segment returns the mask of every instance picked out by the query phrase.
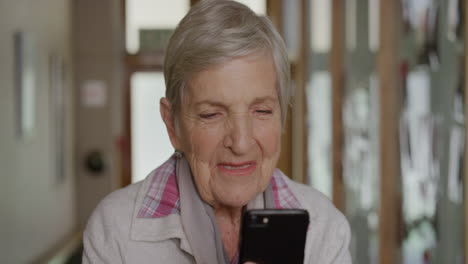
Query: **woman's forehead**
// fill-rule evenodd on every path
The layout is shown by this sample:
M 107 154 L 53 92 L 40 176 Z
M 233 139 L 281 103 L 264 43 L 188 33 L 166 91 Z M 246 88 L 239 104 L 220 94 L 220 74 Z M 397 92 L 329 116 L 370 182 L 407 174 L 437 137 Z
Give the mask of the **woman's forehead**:
M 187 88 L 187 99 L 198 102 L 209 100 L 212 101 L 224 101 L 230 99 L 242 99 L 259 100 L 263 98 L 272 98 L 277 99 L 276 84 L 276 72 L 273 62 L 269 56 L 246 57 L 238 58 L 198 73 L 192 77 Z

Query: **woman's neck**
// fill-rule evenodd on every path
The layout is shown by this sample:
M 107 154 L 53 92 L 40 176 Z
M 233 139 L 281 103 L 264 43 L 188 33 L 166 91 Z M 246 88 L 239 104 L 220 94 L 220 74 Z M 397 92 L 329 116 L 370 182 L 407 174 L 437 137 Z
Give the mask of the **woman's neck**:
M 221 234 L 222 241 L 227 254 L 228 254 L 229 260 L 232 260 L 237 252 L 239 243 L 240 225 L 242 212 L 242 208 L 215 208 L 214 212 L 215 214 L 216 220 L 220 230 Z

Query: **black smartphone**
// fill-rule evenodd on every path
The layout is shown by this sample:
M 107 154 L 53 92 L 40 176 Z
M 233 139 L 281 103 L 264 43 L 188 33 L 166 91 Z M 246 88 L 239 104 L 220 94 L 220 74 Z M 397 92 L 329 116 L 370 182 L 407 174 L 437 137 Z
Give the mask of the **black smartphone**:
M 306 235 L 309 223 L 309 216 L 307 210 L 295 209 L 267 209 L 265 210 L 248 210 L 244 212 L 241 225 L 239 263 L 242 264 L 249 261 L 259 264 L 282 264 L 286 263 L 291 264 L 302 264 L 304 260 L 304 254 Z

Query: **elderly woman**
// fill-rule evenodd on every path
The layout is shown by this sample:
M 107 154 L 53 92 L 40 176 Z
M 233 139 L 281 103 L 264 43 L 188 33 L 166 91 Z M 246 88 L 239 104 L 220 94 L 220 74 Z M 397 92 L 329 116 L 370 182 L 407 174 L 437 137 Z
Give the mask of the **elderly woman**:
M 312 188 L 291 181 L 282 172 L 275 168 L 280 154 L 280 138 L 291 93 L 287 55 L 283 41 L 268 19 L 257 15 L 243 5 L 232 1 L 215 1 L 205 0 L 194 6 L 177 27 L 169 43 L 164 66 L 166 85 L 166 97 L 160 100 L 161 116 L 165 123 L 172 144 L 177 151 L 171 158 L 156 169 L 144 180 L 112 193 L 101 202 L 90 219 L 84 235 L 84 263 L 237 263 L 241 214 L 245 208 L 305 208 L 310 216 L 305 249 L 305 263 L 325 264 L 330 263 L 351 263 L 348 248 L 350 233 L 347 221 L 324 196 Z

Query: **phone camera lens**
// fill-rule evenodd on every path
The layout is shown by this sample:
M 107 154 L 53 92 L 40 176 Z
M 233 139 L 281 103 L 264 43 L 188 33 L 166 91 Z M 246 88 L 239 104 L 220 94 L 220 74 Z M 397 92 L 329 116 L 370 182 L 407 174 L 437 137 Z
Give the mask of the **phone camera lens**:
M 256 215 L 252 215 L 251 218 L 251 222 L 254 223 L 256 222 L 257 218 L 257 216 Z

